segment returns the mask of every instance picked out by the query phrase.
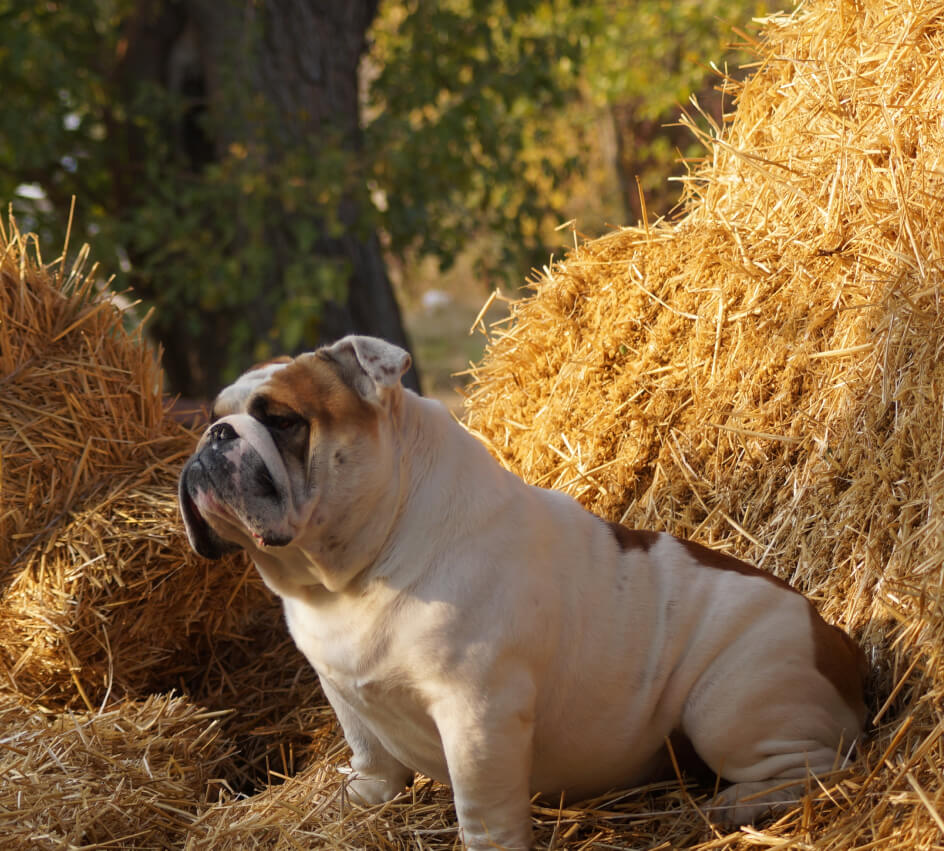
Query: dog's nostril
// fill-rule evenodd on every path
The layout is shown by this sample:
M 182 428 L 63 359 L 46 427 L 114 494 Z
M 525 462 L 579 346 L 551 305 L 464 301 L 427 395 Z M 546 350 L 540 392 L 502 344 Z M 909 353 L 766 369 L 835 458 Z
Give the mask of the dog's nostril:
M 238 435 L 234 428 L 228 423 L 222 422 L 214 425 L 210 428 L 209 435 L 212 440 L 217 441 L 227 441 L 236 439 Z

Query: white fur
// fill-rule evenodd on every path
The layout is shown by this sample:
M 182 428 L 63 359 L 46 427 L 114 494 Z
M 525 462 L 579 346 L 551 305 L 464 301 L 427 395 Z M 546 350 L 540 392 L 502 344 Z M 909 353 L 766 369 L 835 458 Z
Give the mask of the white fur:
M 317 671 L 353 751 L 350 793 L 371 805 L 400 793 L 416 770 L 452 785 L 463 838 L 469 849 L 530 846 L 529 799 L 533 793 L 577 798 L 647 780 L 670 733 L 682 729 L 711 768 L 733 781 L 763 785 L 830 769 L 841 741 L 847 747 L 860 731 L 860 719 L 816 667 L 808 604 L 801 596 L 762 578 L 705 567 L 676 539 L 663 534 L 652 547 L 622 550 L 609 526 L 565 495 L 529 486 L 505 470 L 436 403 L 400 389 L 379 408 L 380 436 L 345 434 L 345 445 L 359 462 L 333 471 L 326 460 L 320 464 L 318 485 L 291 506 L 295 538 L 287 548 L 247 545 L 264 579 L 281 595 L 291 636 Z M 329 531 L 350 543 L 349 554 L 333 562 L 322 543 Z M 311 452 L 327 460 L 337 439 L 326 437 Z M 730 818 L 751 818 L 765 803 L 729 813 Z M 759 787 L 732 787 L 721 805 Z M 244 413 L 226 418 L 238 427 Z
M 246 372 L 235 382 L 222 390 L 217 397 L 214 403 L 213 409 L 216 416 L 221 417 L 238 411 L 250 394 L 276 372 L 284 368 L 287 363 L 280 361 L 276 361 L 258 366 Z

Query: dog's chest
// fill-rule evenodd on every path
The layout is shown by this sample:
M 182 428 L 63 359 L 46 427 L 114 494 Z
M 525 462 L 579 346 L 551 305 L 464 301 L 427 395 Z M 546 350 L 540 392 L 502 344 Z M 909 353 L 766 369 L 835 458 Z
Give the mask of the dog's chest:
M 327 679 L 359 715 L 372 715 L 376 710 L 414 716 L 414 704 L 422 704 L 418 684 L 424 681 L 424 668 L 415 649 L 423 642 L 399 618 L 395 624 L 387 608 L 372 601 L 338 599 L 339 595 L 332 595 L 324 604 L 312 606 L 289 598 L 284 600 L 286 619 L 291 634 L 297 645 L 322 678 Z
M 296 644 L 316 670 L 325 686 L 332 691 L 332 704 L 339 698 L 382 743 L 387 750 L 403 763 L 443 782 L 449 781 L 440 737 L 427 707 L 422 687 L 423 673 L 417 659 L 404 651 L 403 644 L 417 645 L 413 638 L 403 643 L 403 630 L 392 630 L 375 606 L 364 609 L 349 605 L 337 610 L 332 605 L 313 607 L 287 599 L 285 603 L 286 620 Z
M 338 595 L 327 595 L 313 605 L 292 597 L 282 598 L 287 626 L 297 646 L 320 674 L 346 686 L 360 681 L 366 683 L 377 678 L 376 663 L 388 654 L 388 641 L 381 624 L 372 616 L 372 612 L 358 601 L 340 601 Z

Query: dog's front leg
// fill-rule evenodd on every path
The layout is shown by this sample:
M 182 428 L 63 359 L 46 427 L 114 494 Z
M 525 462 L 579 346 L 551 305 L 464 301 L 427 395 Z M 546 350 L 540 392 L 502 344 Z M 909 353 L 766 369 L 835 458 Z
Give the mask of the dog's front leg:
M 521 676 L 501 690 L 489 683 L 487 694 L 454 693 L 436 702 L 432 709 L 444 750 L 459 822 L 464 842 L 469 851 L 483 851 L 487 849 L 506 849 L 520 851 L 531 848 L 530 789 L 534 719 L 534 689 L 529 677 Z
M 352 799 L 358 804 L 373 805 L 390 800 L 412 782 L 413 772 L 393 757 L 361 720 L 332 684 L 319 675 L 323 690 L 338 718 L 347 741 L 352 750 L 351 771 L 346 788 Z

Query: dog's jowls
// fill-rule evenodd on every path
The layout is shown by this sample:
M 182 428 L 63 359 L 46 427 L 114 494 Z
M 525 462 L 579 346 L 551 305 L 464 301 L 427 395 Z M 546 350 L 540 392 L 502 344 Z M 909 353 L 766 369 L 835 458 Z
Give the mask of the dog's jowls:
M 400 377 L 409 365 L 408 353 L 375 338 L 350 337 L 319 351 L 250 371 L 219 395 L 213 421 L 181 474 L 179 503 L 195 550 L 212 558 L 231 548 L 246 548 L 268 586 L 282 598 L 290 633 L 316 670 L 352 749 L 350 795 L 370 805 L 400 794 L 417 770 L 451 785 L 464 841 L 470 849 L 530 847 L 529 801 L 533 793 L 575 799 L 643 782 L 664 766 L 667 737 L 685 738 L 710 769 L 732 783 L 712 801 L 712 816 L 729 824 L 746 822 L 803 794 L 811 774 L 829 771 L 847 755 L 863 729 L 862 653 L 844 632 L 825 623 L 806 599 L 783 582 L 732 558 L 661 533 L 635 531 L 603 521 L 563 494 L 528 486 L 503 468 L 437 404 L 401 388 Z

